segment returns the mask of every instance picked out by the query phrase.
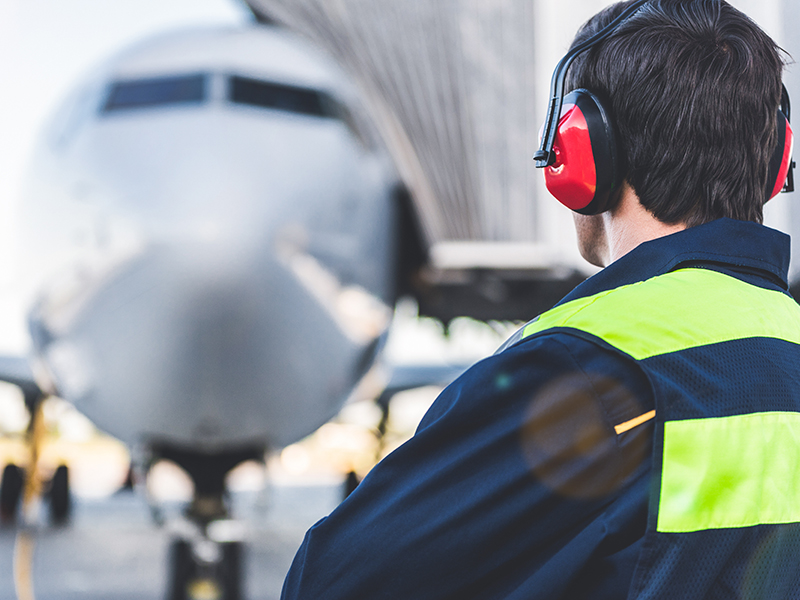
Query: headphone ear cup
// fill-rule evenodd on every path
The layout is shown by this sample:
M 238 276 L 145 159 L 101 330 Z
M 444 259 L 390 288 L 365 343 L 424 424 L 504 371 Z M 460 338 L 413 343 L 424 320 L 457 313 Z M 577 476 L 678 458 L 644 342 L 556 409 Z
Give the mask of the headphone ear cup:
M 599 99 L 586 89 L 577 89 L 565 96 L 554 143 L 555 162 L 544 169 L 546 186 L 552 195 L 571 210 L 588 215 L 599 214 L 611 208 L 615 199 L 614 191 L 621 184 L 621 174 L 618 162 L 617 136 L 606 110 Z
M 769 163 L 767 182 L 765 187 L 766 199 L 767 201 L 776 196 L 783 189 L 792 166 L 793 134 L 790 124 L 783 112 L 779 110 L 777 116 L 777 125 L 778 141 Z

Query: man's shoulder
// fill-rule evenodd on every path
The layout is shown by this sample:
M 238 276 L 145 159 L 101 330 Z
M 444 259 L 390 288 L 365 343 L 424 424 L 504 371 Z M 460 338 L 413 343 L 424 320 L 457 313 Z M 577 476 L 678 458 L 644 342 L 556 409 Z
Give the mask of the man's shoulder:
M 442 393 L 426 417 L 425 425 L 447 413 L 453 416 L 482 418 L 489 411 L 518 410 L 520 406 L 527 405 L 543 390 L 553 390 L 566 381 L 576 389 L 580 388 L 592 396 L 607 387 L 604 382 L 615 381 L 637 393 L 647 393 L 648 387 L 636 362 L 599 342 L 565 330 L 553 330 L 514 343 L 470 367 Z

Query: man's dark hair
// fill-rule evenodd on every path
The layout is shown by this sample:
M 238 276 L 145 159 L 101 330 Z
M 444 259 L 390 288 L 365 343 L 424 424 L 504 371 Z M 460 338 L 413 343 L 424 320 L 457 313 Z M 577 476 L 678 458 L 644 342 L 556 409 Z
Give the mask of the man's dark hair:
M 776 117 L 781 95 L 782 50 L 748 17 L 722 0 L 652 0 L 619 27 L 611 37 L 577 58 L 568 75 L 567 89 L 586 88 L 601 97 L 618 129 L 622 171 L 645 208 L 662 222 L 697 225 L 722 217 L 761 222 L 769 160 L 777 142 Z M 604 27 L 630 3 L 622 1 L 596 14 L 580 29 L 573 43 L 574 47 Z

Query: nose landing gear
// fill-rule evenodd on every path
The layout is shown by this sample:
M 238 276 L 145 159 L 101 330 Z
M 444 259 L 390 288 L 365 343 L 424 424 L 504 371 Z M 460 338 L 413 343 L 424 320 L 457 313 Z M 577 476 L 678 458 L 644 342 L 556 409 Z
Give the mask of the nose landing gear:
M 194 482 L 195 490 L 193 499 L 183 518 L 170 527 L 173 536 L 170 551 L 167 600 L 242 600 L 243 594 L 244 527 L 242 523 L 230 518 L 224 477 L 236 466 L 248 460 L 263 460 L 264 447 L 208 454 L 162 446 L 152 448 L 155 457 L 173 461 L 185 470 Z
M 213 533 L 197 528 L 193 531 L 178 532 L 171 545 L 169 562 L 170 578 L 168 585 L 168 600 L 240 600 L 242 596 L 242 574 L 243 540 L 235 540 L 227 539 L 223 541 L 213 539 Z

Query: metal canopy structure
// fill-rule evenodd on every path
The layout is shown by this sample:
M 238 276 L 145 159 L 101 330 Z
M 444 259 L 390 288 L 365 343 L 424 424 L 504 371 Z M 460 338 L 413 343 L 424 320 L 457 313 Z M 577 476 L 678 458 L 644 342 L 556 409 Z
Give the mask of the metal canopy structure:
M 410 188 L 430 243 L 450 240 L 537 241 L 534 180 L 539 178 L 530 159 L 537 146 L 539 123 L 533 108 L 547 99 L 535 93 L 534 3 L 522 1 L 450 0 L 248 0 L 253 9 L 265 21 L 282 24 L 316 41 L 355 77 L 406 184 Z
M 518 242 L 527 245 L 528 267 L 537 270 L 562 266 L 585 271 L 586 265 L 576 252 L 569 211 L 558 205 L 546 191 L 531 158 L 536 150 L 552 69 L 567 48 L 578 26 L 611 0 L 569 0 L 568 4 L 547 0 L 245 0 L 260 21 L 284 25 L 320 45 L 355 78 L 413 199 L 427 240 L 434 251 L 453 242 L 490 242 L 504 254 Z M 800 4 L 792 0 L 731 0 L 732 4 L 750 16 L 795 58 L 800 54 L 800 38 L 789 34 L 800 20 Z M 794 209 L 791 194 L 768 203 L 765 214 L 766 224 L 788 231 L 800 228 L 800 211 Z M 791 94 L 797 97 L 797 67 L 790 62 L 784 79 Z M 800 244 L 794 244 L 793 279 L 800 270 Z

